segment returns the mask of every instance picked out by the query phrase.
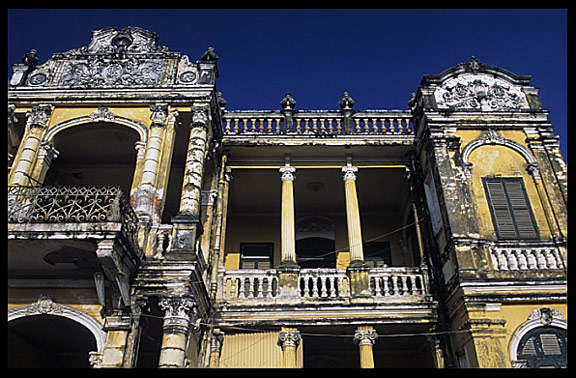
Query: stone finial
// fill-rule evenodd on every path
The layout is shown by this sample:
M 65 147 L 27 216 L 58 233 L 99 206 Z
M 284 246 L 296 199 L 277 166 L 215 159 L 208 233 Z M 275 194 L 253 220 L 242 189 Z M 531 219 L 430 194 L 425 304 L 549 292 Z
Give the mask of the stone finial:
M 288 91 L 285 95 L 285 97 L 281 100 L 280 104 L 282 108 L 282 110 L 293 110 L 296 104 L 296 102 L 289 92 Z
M 201 56 L 201 61 L 204 62 L 216 62 L 219 58 L 216 54 L 213 47 L 208 47 L 207 51 Z
M 355 103 L 353 99 L 349 96 L 348 92 L 344 92 L 343 96 L 340 100 L 338 104 L 342 110 L 351 110 Z
M 39 58 L 37 56 L 37 52 L 35 49 L 31 49 L 30 52 L 26 53 L 22 58 L 22 63 L 23 63 L 31 68 L 35 68 L 39 62 Z

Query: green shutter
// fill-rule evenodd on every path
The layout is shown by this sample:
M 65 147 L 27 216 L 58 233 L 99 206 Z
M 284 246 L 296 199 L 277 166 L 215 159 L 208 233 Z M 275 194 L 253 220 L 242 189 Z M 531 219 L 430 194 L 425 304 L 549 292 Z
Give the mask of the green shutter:
M 495 228 L 499 239 L 533 239 L 538 238 L 538 232 L 536 226 L 523 185 L 522 179 L 510 178 L 485 178 L 484 182 L 488 200 Z

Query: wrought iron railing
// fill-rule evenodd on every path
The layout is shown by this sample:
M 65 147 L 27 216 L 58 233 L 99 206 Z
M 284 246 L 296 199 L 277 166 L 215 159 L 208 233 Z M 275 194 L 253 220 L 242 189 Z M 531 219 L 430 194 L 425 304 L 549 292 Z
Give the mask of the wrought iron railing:
M 118 222 L 122 224 L 122 232 L 133 241 L 135 240 L 138 226 L 138 218 L 130 205 L 121 188 L 116 186 L 105 186 L 101 187 L 91 186 L 64 186 L 60 187 L 48 186 L 9 186 L 8 191 L 8 223 L 87 223 Z

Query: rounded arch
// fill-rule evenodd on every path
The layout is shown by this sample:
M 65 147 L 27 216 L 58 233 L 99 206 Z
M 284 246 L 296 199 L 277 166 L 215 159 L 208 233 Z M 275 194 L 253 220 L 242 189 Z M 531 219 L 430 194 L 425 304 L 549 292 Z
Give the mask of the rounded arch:
M 57 134 L 61 131 L 78 126 L 88 126 L 89 124 L 100 123 L 106 123 L 122 125 L 130 128 L 134 130 L 138 133 L 140 142 L 147 142 L 148 134 L 148 129 L 141 123 L 124 117 L 115 115 L 107 110 L 108 108 L 101 106 L 93 113 L 87 116 L 77 117 L 64 121 L 53 126 L 44 134 L 43 141 L 45 143 L 51 143 L 55 136 Z
M 467 177 L 471 178 L 470 170 L 472 169 L 472 163 L 469 161 L 471 153 L 478 148 L 485 145 L 500 145 L 512 149 L 521 155 L 527 163 L 527 168 L 534 177 L 535 178 L 540 178 L 537 162 L 534 156 L 529 149 L 515 141 L 505 138 L 493 129 L 488 129 L 488 131 L 476 139 L 470 142 L 463 148 L 461 153 L 463 166 L 464 166 Z
M 541 328 L 546 328 L 555 327 L 567 331 L 567 322 L 559 311 L 545 307 L 541 307 L 532 311 L 527 321 L 523 323 L 516 329 L 511 338 L 509 347 L 510 349 L 510 357 L 512 365 L 515 366 L 518 360 L 518 349 L 525 335 L 526 335 L 531 331 Z
M 136 148 L 142 135 L 135 130 L 117 123 L 108 123 L 95 120 L 92 124 L 62 128 L 51 137 L 50 147 L 58 153 L 54 159 L 44 159 L 40 163 L 45 165 L 44 176 L 40 181 L 49 186 L 120 186 L 126 195 L 131 192 L 139 160 L 139 153 Z
M 97 352 L 101 353 L 104 349 L 107 343 L 107 333 L 102 330 L 102 324 L 93 317 L 86 313 L 75 308 L 64 305 L 54 303 L 51 296 L 41 295 L 36 303 L 15 308 L 8 311 L 8 323 L 15 320 L 26 317 L 31 317 L 41 315 L 48 315 L 65 318 L 75 322 L 83 326 L 94 336 Z
M 486 145 L 500 145 L 508 147 L 521 154 L 529 165 L 536 164 L 536 160 L 532 153 L 524 146 L 512 140 L 504 138 L 493 129 L 489 129 L 485 134 L 467 144 L 462 151 L 462 160 L 465 165 L 469 165 L 469 158 L 472 151 L 481 146 Z

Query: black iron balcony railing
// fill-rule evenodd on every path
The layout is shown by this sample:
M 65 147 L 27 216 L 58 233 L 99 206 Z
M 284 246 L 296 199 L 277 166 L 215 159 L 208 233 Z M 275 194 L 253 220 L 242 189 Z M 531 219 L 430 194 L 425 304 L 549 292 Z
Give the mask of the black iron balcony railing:
M 94 186 L 78 187 L 64 186 L 60 187 L 48 186 L 9 186 L 8 191 L 8 223 L 92 223 L 113 222 L 122 224 L 122 231 L 130 240 L 135 241 L 138 227 L 138 218 L 130 205 L 121 188 L 116 186 L 108 186 L 98 187 Z

